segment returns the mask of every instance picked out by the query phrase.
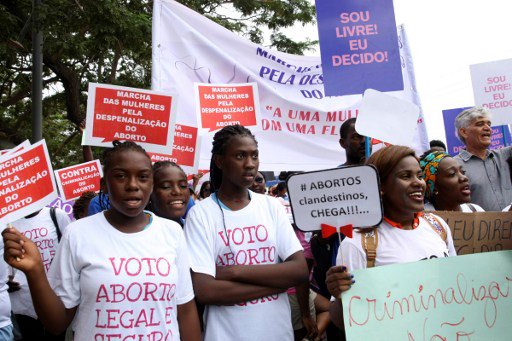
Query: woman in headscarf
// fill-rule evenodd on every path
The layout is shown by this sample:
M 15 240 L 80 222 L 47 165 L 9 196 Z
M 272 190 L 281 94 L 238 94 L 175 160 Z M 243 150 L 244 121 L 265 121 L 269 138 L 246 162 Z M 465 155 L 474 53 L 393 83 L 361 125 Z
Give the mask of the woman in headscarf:
M 425 201 L 425 211 L 454 211 L 471 212 L 484 211 L 480 206 L 470 203 L 471 197 L 471 193 L 469 181 L 462 166 L 446 152 L 435 151 L 424 155 L 420 160 L 420 164 L 426 184 Z

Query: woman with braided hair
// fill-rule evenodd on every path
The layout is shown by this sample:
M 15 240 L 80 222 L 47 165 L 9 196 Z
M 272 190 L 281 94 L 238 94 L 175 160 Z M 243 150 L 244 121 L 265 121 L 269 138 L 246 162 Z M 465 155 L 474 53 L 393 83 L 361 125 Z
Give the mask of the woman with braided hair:
M 288 288 L 307 281 L 308 272 L 302 249 L 282 206 L 276 199 L 249 190 L 258 172 L 259 158 L 257 142 L 250 130 L 239 125 L 225 127 L 216 133 L 213 140 L 210 176 L 213 195 L 195 205 L 188 214 L 185 229 L 189 249 L 193 283 L 198 302 L 206 306 L 204 316 L 205 340 L 277 340 L 292 341 L 294 336 L 291 322 L 289 302 L 285 292 Z
M 114 147 L 105 152 L 103 161 L 105 183 L 111 206 L 108 210 L 79 220 L 69 225 L 46 277 L 36 245 L 14 228 L 8 228 L 2 233 L 5 245 L 4 258 L 8 264 L 24 272 L 27 277 L 35 309 L 42 323 L 49 332 L 56 334 L 63 332 L 73 320 L 74 341 L 105 340 L 200 340 L 200 327 L 195 304 L 184 235 L 181 226 L 144 210 L 153 188 L 153 173 L 150 158 L 141 146 L 129 141 L 125 142 L 114 141 Z

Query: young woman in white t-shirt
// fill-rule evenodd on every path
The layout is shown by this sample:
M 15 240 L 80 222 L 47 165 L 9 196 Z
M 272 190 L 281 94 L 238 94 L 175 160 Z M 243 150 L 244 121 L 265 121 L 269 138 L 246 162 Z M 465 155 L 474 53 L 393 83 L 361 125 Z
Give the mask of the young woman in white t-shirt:
M 5 241 L 5 261 L 26 274 L 37 314 L 48 331 L 58 333 L 64 331 L 72 321 L 76 341 L 123 339 L 200 340 L 200 331 L 192 287 L 184 237 L 181 227 L 175 223 L 144 211 L 153 188 L 153 176 L 150 158 L 140 146 L 132 142 L 114 142 L 114 147 L 106 152 L 104 158 L 104 174 L 111 206 L 108 210 L 70 224 L 62 239 L 47 278 L 36 245 L 14 229 L 7 229 L 2 233 Z
M 485 211 L 480 206 L 470 203 L 471 199 L 471 193 L 469 179 L 465 174 L 464 167 L 448 154 L 440 151 L 435 151 L 421 156 L 420 164 L 426 184 L 425 199 L 425 211 L 450 211 L 473 212 L 480 212 Z
M 184 222 L 183 218 L 185 215 L 190 198 L 190 192 L 188 186 L 187 175 L 180 166 L 173 162 L 167 161 L 161 161 L 154 163 L 153 168 L 154 189 L 151 195 L 150 208 L 158 216 L 174 221 L 183 226 Z
M 213 194 L 195 205 L 186 216 L 185 233 L 190 252 L 192 279 L 198 303 L 205 305 L 204 322 L 206 341 L 223 340 L 275 340 L 292 341 L 293 335 L 288 298 L 285 292 L 289 288 L 308 280 L 308 272 L 306 262 L 299 242 L 281 204 L 274 198 L 249 191 L 258 172 L 259 158 L 257 142 L 249 130 L 239 125 L 224 127 L 214 135 L 210 173 Z
M 363 239 L 368 236 L 364 233 L 355 232 L 352 238 L 345 238 L 340 245 L 336 262 L 337 266 L 330 268 L 327 273 L 326 282 L 328 289 L 332 296 L 339 298 L 331 302 L 331 320 L 342 329 L 343 327 L 341 292 L 348 290 L 356 282 L 348 271 L 358 269 L 366 268 L 371 265 L 373 259 L 374 266 L 378 266 L 444 257 L 456 255 L 449 226 L 441 218 L 431 215 L 427 216 L 423 213 L 424 207 L 424 195 L 426 186 L 418 160 L 411 148 L 403 146 L 390 146 L 379 150 L 372 155 L 366 163 L 376 167 L 379 175 L 384 213 L 384 220 L 375 230 L 378 235 L 378 242 L 374 257 L 368 256 L 362 245 Z

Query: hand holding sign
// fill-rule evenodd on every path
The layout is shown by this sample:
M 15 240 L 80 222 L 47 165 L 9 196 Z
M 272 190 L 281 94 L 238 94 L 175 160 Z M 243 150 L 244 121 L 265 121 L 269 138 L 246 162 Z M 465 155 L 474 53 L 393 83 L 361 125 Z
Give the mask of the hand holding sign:
M 173 143 L 174 125 L 176 117 L 175 112 L 177 95 L 139 89 L 109 85 L 90 83 L 87 110 L 87 129 L 84 135 L 84 144 L 106 147 L 111 147 L 112 140 L 130 140 L 138 143 L 148 151 L 157 152 L 164 152 L 170 150 Z
M 355 270 L 354 274 L 358 284 L 342 294 L 344 323 L 347 340 L 509 340 L 512 333 L 510 314 L 512 310 L 512 297 L 511 293 L 512 281 L 512 251 L 502 251 L 482 254 L 433 259 L 409 263 L 380 266 L 372 269 Z
M 52 174 L 53 172 L 47 148 L 44 139 L 15 153 L 8 154 L 0 159 L 0 224 L 14 221 L 27 215 L 43 207 L 52 201 L 57 197 L 57 188 Z
M 259 98 L 256 83 L 229 85 L 218 84 L 214 85 L 210 84 L 196 84 L 196 99 L 198 115 L 202 127 L 211 131 L 220 130 L 223 126 L 238 124 L 245 126 L 256 126 L 258 121 L 259 111 Z
M 66 202 L 72 200 L 79 198 L 85 191 L 99 192 L 100 188 L 100 180 L 103 175 L 102 168 L 99 160 L 95 160 L 81 164 L 68 167 L 55 171 L 55 175 L 60 193 Z
M 383 91 L 389 91 L 402 90 L 404 87 L 395 19 L 392 0 L 368 1 L 353 0 L 335 1 L 328 1 L 316 0 L 316 6 L 325 92 L 326 96 L 335 96 L 360 94 L 370 87 Z
M 419 107 L 412 103 L 372 89 L 367 89 L 364 94 L 355 128 L 359 134 L 375 138 L 381 141 L 397 145 L 412 146 L 417 128 L 417 122 L 420 111 Z
M 368 227 L 378 225 L 382 219 L 382 213 L 377 172 L 372 166 L 356 166 L 304 173 L 293 175 L 287 181 L 288 189 L 294 220 L 297 227 L 303 231 L 309 231 L 320 230 L 322 223 L 338 229 L 340 226 L 349 225 L 356 227 Z
M 152 162 L 163 161 L 170 161 L 180 165 L 186 173 L 195 173 L 197 170 L 199 161 L 200 139 L 198 132 L 198 128 L 186 125 L 176 124 L 175 129 L 174 141 L 172 151 L 165 154 L 159 153 L 149 153 Z

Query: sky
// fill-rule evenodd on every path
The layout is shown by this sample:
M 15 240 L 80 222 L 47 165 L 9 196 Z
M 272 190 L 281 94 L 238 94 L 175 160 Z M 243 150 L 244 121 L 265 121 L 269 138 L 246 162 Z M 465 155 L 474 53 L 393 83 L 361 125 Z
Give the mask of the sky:
M 488 0 L 484 1 L 470 0 L 393 0 L 397 25 L 404 24 L 413 60 L 418 91 L 426 121 L 429 138 L 445 140 L 442 110 L 470 106 L 474 105 L 473 93 L 469 68 L 470 65 L 492 61 L 512 58 L 512 29 L 510 15 L 512 11 L 512 2 L 504 0 Z M 312 39 L 318 39 L 317 25 L 313 25 L 299 31 L 294 27 L 293 32 L 300 32 Z M 319 50 L 306 54 L 319 56 Z

